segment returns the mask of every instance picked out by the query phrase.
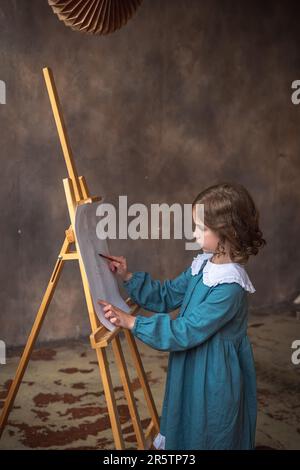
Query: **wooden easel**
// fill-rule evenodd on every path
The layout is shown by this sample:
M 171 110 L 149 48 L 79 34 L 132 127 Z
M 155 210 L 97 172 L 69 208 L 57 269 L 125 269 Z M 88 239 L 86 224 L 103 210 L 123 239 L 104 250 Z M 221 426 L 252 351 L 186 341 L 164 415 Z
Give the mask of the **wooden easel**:
M 90 336 L 91 347 L 96 351 L 99 367 L 116 449 L 124 449 L 125 447 L 106 352 L 106 347 L 111 343 L 127 401 L 137 442 L 138 449 L 144 449 L 149 448 L 152 439 L 159 429 L 159 418 L 135 340 L 129 329 L 124 329 L 125 339 L 127 340 L 137 374 L 144 393 L 151 419 L 150 423 L 145 432 L 142 428 L 119 336 L 120 327 L 111 332 L 101 324 L 95 311 L 84 266 L 77 245 L 74 228 L 75 206 L 101 200 L 99 197 L 90 197 L 84 176 L 78 176 L 67 134 L 52 72 L 50 68 L 46 67 L 43 72 L 67 168 L 69 177 L 63 180 L 64 187 L 71 223 L 70 227 L 65 231 L 65 237 L 50 279 L 17 369 L 17 371 L 6 398 L 0 419 L 0 437 L 2 434 L 5 426 L 31 355 L 32 351 L 48 309 L 65 262 L 78 259 L 92 332 Z M 132 303 L 130 297 L 125 301 L 131 308 L 130 314 L 135 315 L 139 309 L 138 305 Z M 72 244 L 76 245 L 74 250 L 70 249 Z

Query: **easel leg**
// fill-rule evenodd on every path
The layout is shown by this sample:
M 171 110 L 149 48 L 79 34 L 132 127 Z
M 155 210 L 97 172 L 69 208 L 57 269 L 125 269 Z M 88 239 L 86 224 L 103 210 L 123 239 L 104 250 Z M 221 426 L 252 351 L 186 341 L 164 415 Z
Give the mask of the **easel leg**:
M 123 439 L 121 427 L 114 393 L 109 366 L 105 349 L 103 348 L 97 348 L 96 350 L 100 373 L 109 414 L 116 449 L 119 450 L 125 449 L 125 444 Z
M 115 445 L 116 449 L 120 450 L 125 449 L 125 444 L 123 439 L 119 416 L 115 398 L 111 376 L 105 348 L 98 347 L 96 350 L 101 380 L 102 380 L 103 387 L 108 409 Z M 96 315 L 90 291 L 86 274 L 83 263 L 79 256 L 79 264 L 84 290 L 92 331 L 95 332 L 99 325 L 99 321 Z
M 145 441 L 143 431 L 137 409 L 128 372 L 127 367 L 121 345 L 119 336 L 117 336 L 112 340 L 112 344 L 117 363 L 121 378 L 131 417 L 133 426 L 135 433 L 137 439 L 138 449 L 145 449 L 146 444 Z
M 10 412 L 12 407 L 30 358 L 31 353 L 40 330 L 51 300 L 53 296 L 58 280 L 64 264 L 64 262 L 61 258 L 63 254 L 67 253 L 69 246 L 68 238 L 65 238 L 58 259 L 56 263 L 46 290 L 36 317 L 30 334 L 28 339 L 17 369 L 16 374 L 8 392 L 0 418 L 0 438 L 4 430 Z
M 149 428 L 149 434 L 153 431 L 158 434 L 159 430 L 159 418 L 155 404 L 146 375 L 140 356 L 135 340 L 130 330 L 125 329 L 124 332 L 130 349 L 134 364 L 136 370 L 139 378 L 140 383 L 142 387 L 147 404 L 148 408 L 151 418 L 151 422 Z

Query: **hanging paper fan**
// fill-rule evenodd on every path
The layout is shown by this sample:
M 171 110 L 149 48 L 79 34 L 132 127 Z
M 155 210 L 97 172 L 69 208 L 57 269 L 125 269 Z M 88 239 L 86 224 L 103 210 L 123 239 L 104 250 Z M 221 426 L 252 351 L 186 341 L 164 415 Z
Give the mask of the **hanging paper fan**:
M 66 26 L 70 27 L 74 30 L 77 30 L 93 34 L 105 35 L 111 33 L 125 25 L 134 14 L 137 9 L 143 0 L 47 0 L 57 17 L 64 22 Z

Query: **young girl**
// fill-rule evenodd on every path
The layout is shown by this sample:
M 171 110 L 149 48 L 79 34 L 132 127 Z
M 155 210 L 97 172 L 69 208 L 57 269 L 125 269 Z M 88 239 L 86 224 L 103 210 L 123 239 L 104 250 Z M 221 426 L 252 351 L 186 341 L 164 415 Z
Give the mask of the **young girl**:
M 159 432 L 154 441 L 154 447 L 158 449 L 186 450 L 205 449 L 253 449 L 255 444 L 255 434 L 257 410 L 256 391 L 256 377 L 252 349 L 247 335 L 248 293 L 256 292 L 244 267 L 250 255 L 256 255 L 260 247 L 266 243 L 259 228 L 259 214 L 251 197 L 246 189 L 238 184 L 223 183 L 209 187 L 198 195 L 193 202 L 193 216 L 196 226 L 194 234 L 199 243 L 201 226 L 204 227 L 203 252 L 195 257 L 191 265 L 175 279 L 162 282 L 152 279 L 148 272 L 128 272 L 125 257 L 113 257 L 119 262 L 110 262 L 110 268 L 121 276 L 130 297 L 143 308 L 157 313 L 150 317 L 139 315 L 133 317 L 105 301 L 100 300 L 107 318 L 114 324 L 131 330 L 134 335 L 148 345 L 157 350 L 170 351 L 166 384 Z M 196 204 L 204 204 L 204 221 L 197 219 Z M 173 320 L 167 313 L 179 307 L 179 315 Z

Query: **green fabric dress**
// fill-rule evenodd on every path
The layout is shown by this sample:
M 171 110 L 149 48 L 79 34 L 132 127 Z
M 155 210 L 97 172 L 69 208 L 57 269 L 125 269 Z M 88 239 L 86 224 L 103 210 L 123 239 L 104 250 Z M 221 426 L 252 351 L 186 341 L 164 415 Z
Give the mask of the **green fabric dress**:
M 203 255 L 198 255 L 196 260 L 201 262 L 199 272 L 193 275 L 191 265 L 175 279 L 162 282 L 152 279 L 148 272 L 134 272 L 131 279 L 123 284 L 131 298 L 144 309 L 157 313 L 149 318 L 138 314 L 131 333 L 155 350 L 170 351 L 164 398 L 160 422 L 160 443 L 163 439 L 162 448 L 170 450 L 223 449 L 254 449 L 257 408 L 256 391 L 256 377 L 252 349 L 247 334 L 248 296 L 246 284 L 240 281 L 243 268 L 235 263 L 228 263 L 219 270 Z M 179 313 L 175 320 L 167 313 L 179 307 Z M 203 280 L 203 269 L 206 265 L 206 272 Z M 208 265 L 212 268 L 211 272 L 207 271 Z

